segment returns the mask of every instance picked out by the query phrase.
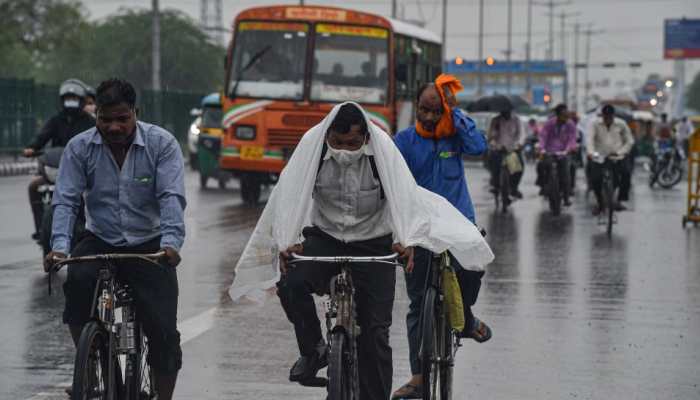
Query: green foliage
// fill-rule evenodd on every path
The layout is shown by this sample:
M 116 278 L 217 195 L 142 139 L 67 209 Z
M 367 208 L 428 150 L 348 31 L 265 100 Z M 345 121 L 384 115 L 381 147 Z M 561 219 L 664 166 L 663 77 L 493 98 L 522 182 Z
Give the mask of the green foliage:
M 139 89 L 149 88 L 151 83 L 151 29 L 152 15 L 149 10 L 132 11 L 124 10 L 94 23 L 89 22 L 80 2 L 65 0 L 0 0 L 0 61 L 0 77 L 32 78 L 45 83 L 58 83 L 70 77 L 76 77 L 95 85 L 101 80 L 114 76 L 129 80 Z M 222 47 L 212 44 L 192 19 L 180 12 L 172 10 L 161 11 L 161 84 L 164 90 L 187 91 L 201 93 L 219 89 L 223 80 L 222 60 L 225 51 Z
M 687 87 L 686 94 L 686 105 L 693 110 L 700 111 L 700 71 L 695 76 L 693 82 Z

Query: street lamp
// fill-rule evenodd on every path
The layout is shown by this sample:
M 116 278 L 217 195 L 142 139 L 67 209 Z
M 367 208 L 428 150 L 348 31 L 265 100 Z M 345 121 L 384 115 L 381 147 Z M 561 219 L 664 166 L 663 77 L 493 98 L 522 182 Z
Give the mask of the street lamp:
M 658 100 L 656 98 L 652 98 L 649 102 L 650 102 L 651 106 L 656 106 L 658 104 Z
M 659 92 L 658 90 L 656 94 L 657 96 L 658 97 L 663 97 L 664 95 L 663 91 L 659 90 Z
M 671 80 L 666 80 L 665 85 L 667 88 L 671 88 L 673 85 L 673 81 Z

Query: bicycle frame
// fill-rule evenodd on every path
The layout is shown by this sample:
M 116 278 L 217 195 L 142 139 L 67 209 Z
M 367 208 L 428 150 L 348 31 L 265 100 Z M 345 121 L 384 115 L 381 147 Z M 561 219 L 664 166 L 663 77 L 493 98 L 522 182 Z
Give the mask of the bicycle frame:
M 118 268 L 115 262 L 119 260 L 132 260 L 137 259 L 146 260 L 158 265 L 154 260 L 162 257 L 164 253 L 160 252 L 148 255 L 134 254 L 119 254 L 91 256 L 71 258 L 59 261 L 49 273 L 57 272 L 62 266 L 72 263 L 89 262 L 100 262 L 97 282 L 94 290 L 90 317 L 90 321 L 95 321 L 108 336 L 108 378 L 107 387 L 117 389 L 108 391 L 107 400 L 114 400 L 115 393 L 121 398 L 138 400 L 141 388 L 133 385 L 141 385 L 139 374 L 143 366 L 143 359 L 138 357 L 145 345 L 144 336 L 132 305 L 133 301 L 129 287 L 118 282 L 117 275 Z M 125 356 L 123 379 L 119 379 L 121 371 L 119 355 Z M 117 322 L 116 309 L 121 309 L 121 321 Z

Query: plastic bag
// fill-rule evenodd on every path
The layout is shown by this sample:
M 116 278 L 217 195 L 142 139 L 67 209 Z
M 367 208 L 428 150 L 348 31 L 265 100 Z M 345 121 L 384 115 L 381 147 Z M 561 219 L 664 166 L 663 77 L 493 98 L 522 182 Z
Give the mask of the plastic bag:
M 445 303 L 447 308 L 449 322 L 452 329 L 458 332 L 463 331 L 465 326 L 464 311 L 461 290 L 455 271 L 449 264 L 449 256 L 444 255 L 441 257 L 446 258 L 445 266 L 442 271 L 441 277 Z
M 523 168 L 522 164 L 516 152 L 510 152 L 506 157 L 505 161 L 507 169 L 511 174 L 515 174 L 521 172 L 522 172 Z

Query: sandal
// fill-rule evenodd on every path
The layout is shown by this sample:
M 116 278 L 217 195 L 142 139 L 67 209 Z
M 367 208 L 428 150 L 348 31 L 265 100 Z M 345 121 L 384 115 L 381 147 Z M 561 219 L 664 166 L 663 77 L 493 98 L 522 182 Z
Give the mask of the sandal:
M 481 343 L 488 341 L 492 336 L 492 331 L 489 326 L 482 321 L 475 317 L 474 318 L 472 331 L 468 332 L 463 332 L 462 337 L 474 339 L 476 342 Z
M 398 389 L 392 394 L 391 400 L 412 399 L 421 399 L 423 394 L 423 390 L 421 385 L 414 385 L 410 383 L 406 383 Z

